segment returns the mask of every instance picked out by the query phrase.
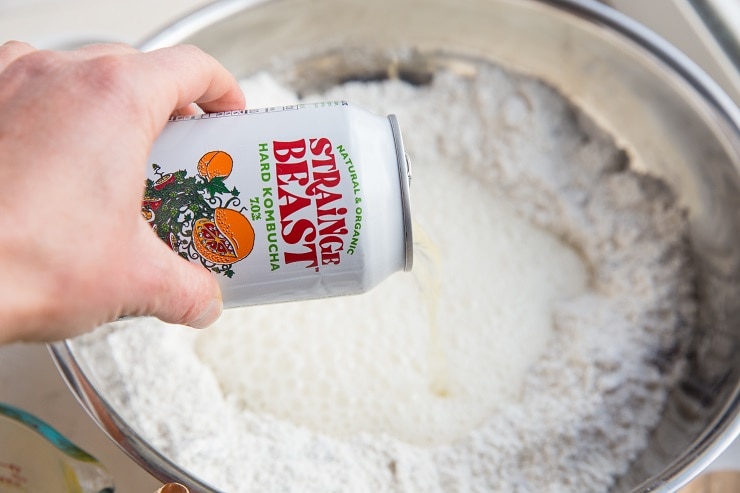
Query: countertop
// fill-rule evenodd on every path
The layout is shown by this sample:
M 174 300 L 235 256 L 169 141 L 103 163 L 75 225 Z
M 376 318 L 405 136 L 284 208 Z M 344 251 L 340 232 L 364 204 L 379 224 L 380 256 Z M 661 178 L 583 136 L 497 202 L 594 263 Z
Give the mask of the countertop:
M 11 39 L 23 40 L 41 48 L 74 46 L 91 41 L 123 41 L 134 45 L 170 22 L 209 2 L 202 0 L 179 0 L 147 1 L 139 0 L 90 2 L 78 0 L 0 0 L 0 42 Z M 99 459 L 108 469 L 115 479 L 118 493 L 146 493 L 155 491 L 161 484 L 140 468 L 120 450 L 94 423 L 71 394 L 57 371 L 45 346 L 41 344 L 11 344 L 0 348 L 0 401 L 25 409 L 46 421 L 79 446 Z M 725 89 L 736 101 L 740 101 L 740 91 L 736 84 L 737 74 L 722 73 L 722 63 L 711 56 L 712 49 L 701 41 L 702 36 L 682 27 L 692 23 L 681 19 L 680 0 L 656 2 L 633 2 L 614 0 L 611 4 L 634 16 L 675 44 L 700 63 Z M 709 470 L 740 469 L 740 440 L 736 440 L 711 466 Z M 656 5 L 653 13 L 644 5 Z

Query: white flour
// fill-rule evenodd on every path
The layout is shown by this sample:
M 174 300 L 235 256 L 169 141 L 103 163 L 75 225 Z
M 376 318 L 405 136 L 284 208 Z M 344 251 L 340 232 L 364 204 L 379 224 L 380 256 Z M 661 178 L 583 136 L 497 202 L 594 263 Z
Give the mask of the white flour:
M 464 403 L 458 409 L 420 391 L 421 407 L 395 375 L 422 375 L 427 370 L 388 370 L 394 363 L 424 366 L 424 339 L 403 332 L 413 326 L 427 327 L 423 302 L 403 280 L 389 280 L 372 293 L 355 298 L 249 309 L 226 314 L 220 328 L 200 332 L 147 320 L 118 323 L 85 337 L 82 354 L 106 386 L 104 393 L 142 436 L 173 460 L 224 491 L 320 493 L 333 492 L 604 492 L 645 445 L 649 430 L 658 421 L 665 396 L 681 371 L 681 348 L 694 319 L 685 217 L 663 182 L 628 170 L 627 160 L 607 136 L 553 90 L 539 82 L 488 66 L 470 78 L 440 72 L 429 86 L 413 87 L 399 81 L 341 86 L 322 99 L 346 99 L 379 113 L 397 113 L 415 173 L 412 208 L 450 263 L 441 281 L 440 329 L 454 375 L 451 401 Z M 516 224 L 520 217 L 550 234 L 522 225 L 523 251 L 512 251 L 518 233 L 495 228 L 499 223 Z M 367 339 L 314 330 L 333 321 L 343 331 L 371 330 Z M 357 311 L 352 326 L 335 311 L 342 306 Z M 373 389 L 372 372 L 388 371 L 383 388 Z M 456 370 L 472 358 L 481 370 Z M 369 346 L 379 339 L 387 342 L 385 352 Z M 457 425 L 445 428 L 447 413 L 455 416 Z M 493 228 L 504 244 L 479 229 Z M 350 384 L 328 374 L 335 367 Z M 413 427 L 415 417 L 426 425 Z M 513 264 L 515 274 L 503 274 Z

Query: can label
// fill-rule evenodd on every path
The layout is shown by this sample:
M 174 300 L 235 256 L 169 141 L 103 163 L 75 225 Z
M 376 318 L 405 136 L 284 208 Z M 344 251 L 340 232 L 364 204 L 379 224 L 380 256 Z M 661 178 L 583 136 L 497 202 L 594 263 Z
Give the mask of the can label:
M 363 184 L 366 178 L 372 180 L 373 173 L 363 172 L 355 161 L 356 131 L 352 129 L 345 101 L 173 118 L 150 154 L 151 168 L 146 184 L 141 213 L 159 237 L 183 258 L 199 262 L 222 279 L 225 302 L 229 291 L 233 293 L 233 305 L 330 295 L 361 291 L 360 282 L 353 286 L 344 275 L 337 277 L 341 288 L 326 288 L 326 280 L 317 283 L 306 278 L 341 272 L 361 273 L 366 269 L 367 246 L 364 241 L 363 219 L 366 203 Z M 390 128 L 385 139 L 391 166 L 397 166 Z M 324 292 L 314 292 L 318 285 Z M 400 202 L 388 206 L 401 207 Z
M 251 222 L 238 207 L 241 203 L 237 187 L 228 188 L 226 182 L 233 168 L 233 159 L 226 151 L 216 150 L 205 153 L 198 161 L 198 173 L 194 175 L 187 169 L 163 172 L 162 166 L 156 163 L 152 164 L 154 179 L 147 179 L 142 208 L 142 214 L 160 238 L 169 244 L 174 251 L 188 259 L 199 259 L 210 271 L 230 277 L 234 275 L 233 265 L 247 257 L 253 250 L 255 233 Z
M 348 233 L 347 220 L 348 210 L 342 187 L 342 175 L 339 171 L 333 143 L 329 138 L 323 137 L 307 138 L 290 141 L 272 141 L 272 156 L 269 156 L 269 143 L 261 144 L 260 150 L 265 159 L 273 158 L 280 222 L 280 235 L 284 241 L 283 259 L 285 264 L 299 264 L 306 268 L 314 268 L 317 272 L 321 266 L 341 264 Z M 336 144 L 336 152 L 342 152 L 344 144 Z M 274 263 L 270 266 L 275 269 L 280 267 L 280 263 Z

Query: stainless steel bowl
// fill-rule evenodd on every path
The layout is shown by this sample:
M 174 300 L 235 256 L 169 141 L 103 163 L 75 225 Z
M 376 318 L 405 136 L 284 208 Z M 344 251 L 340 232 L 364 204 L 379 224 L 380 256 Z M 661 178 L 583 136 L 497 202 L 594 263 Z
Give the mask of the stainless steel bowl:
M 239 78 L 266 69 L 276 73 L 300 92 L 334 85 L 348 79 L 373 79 L 396 75 L 421 84 L 439 64 L 455 67 L 470 58 L 490 60 L 546 80 L 559 89 L 607 129 L 630 154 L 634 165 L 671 183 L 689 213 L 692 243 L 699 271 L 700 323 L 692 342 L 686 376 L 671 393 L 661 421 L 652 434 L 647 448 L 614 487 L 613 492 L 675 491 L 696 475 L 740 433 L 740 182 L 740 110 L 697 66 L 653 33 L 607 7 L 587 0 L 466 0 L 276 0 L 268 1 L 233 0 L 217 2 L 179 21 L 144 43 L 144 50 L 183 42 L 197 45 L 216 57 Z M 90 413 L 124 450 L 162 481 L 180 480 L 196 491 L 216 491 L 165 459 L 127 425 L 99 392 L 95 369 L 76 356 L 74 341 L 53 345 L 52 351 L 64 376 Z M 349 47 L 369 56 L 345 58 L 337 47 Z M 408 57 L 382 55 L 392 48 L 413 49 Z

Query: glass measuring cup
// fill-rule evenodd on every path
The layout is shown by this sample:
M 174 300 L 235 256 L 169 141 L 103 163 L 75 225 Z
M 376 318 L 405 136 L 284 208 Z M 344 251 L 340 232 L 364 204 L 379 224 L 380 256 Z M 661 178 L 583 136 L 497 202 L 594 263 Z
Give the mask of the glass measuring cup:
M 104 467 L 93 457 L 72 443 L 45 422 L 18 408 L 0 403 L 0 493 L 40 492 L 51 493 L 114 493 L 114 487 L 112 478 Z

